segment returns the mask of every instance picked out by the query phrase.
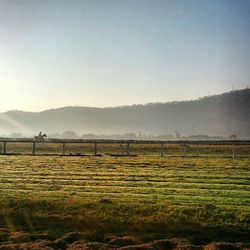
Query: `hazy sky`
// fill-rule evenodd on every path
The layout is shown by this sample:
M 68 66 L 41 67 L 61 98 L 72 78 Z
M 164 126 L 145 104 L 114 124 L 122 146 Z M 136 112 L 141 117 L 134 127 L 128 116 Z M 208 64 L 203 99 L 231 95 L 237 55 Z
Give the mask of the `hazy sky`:
M 236 89 L 250 86 L 250 0 L 244 0 L 64 0 L 0 0 L 0 112 L 12 109 L 18 109 L 35 111 L 62 106 L 114 106 L 127 104 L 190 99 L 231 90 L 233 84 Z

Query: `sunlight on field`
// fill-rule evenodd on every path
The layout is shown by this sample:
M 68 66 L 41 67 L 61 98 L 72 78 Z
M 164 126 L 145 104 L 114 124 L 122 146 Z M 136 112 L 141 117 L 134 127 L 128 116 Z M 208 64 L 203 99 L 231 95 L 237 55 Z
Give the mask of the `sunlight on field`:
M 146 156 L 130 157 L 115 157 L 105 156 L 101 157 L 87 156 L 83 157 L 69 156 L 0 156 L 0 225 L 3 225 L 13 231 L 17 228 L 29 231 L 49 230 L 53 233 L 83 230 L 91 231 L 120 233 L 130 235 L 133 231 L 145 236 L 159 234 L 159 228 L 162 235 L 167 234 L 175 235 L 181 234 L 183 226 L 187 237 L 194 230 L 204 237 L 208 237 L 204 232 L 204 228 L 209 228 L 211 240 L 217 237 L 216 230 L 223 230 L 233 238 L 241 232 L 249 232 L 250 198 L 250 181 L 249 174 L 250 158 L 237 159 L 204 157 L 198 158 Z
M 80 158 L 72 157 L 30 157 L 21 156 L 19 157 L 0 157 L 0 164 L 1 174 L 0 191 L 2 197 L 23 197 L 31 195 L 37 197 L 46 198 L 59 197 L 62 199 L 72 198 L 95 199 L 107 198 L 127 202 L 167 203 L 169 202 L 177 204 L 198 203 L 206 202 L 212 204 L 218 204 L 234 206 L 240 205 L 245 206 L 250 205 L 250 193 L 249 178 L 247 174 L 249 167 L 250 159 L 217 159 L 213 158 L 201 159 L 145 157 L 128 158 L 102 157 L 84 157 Z

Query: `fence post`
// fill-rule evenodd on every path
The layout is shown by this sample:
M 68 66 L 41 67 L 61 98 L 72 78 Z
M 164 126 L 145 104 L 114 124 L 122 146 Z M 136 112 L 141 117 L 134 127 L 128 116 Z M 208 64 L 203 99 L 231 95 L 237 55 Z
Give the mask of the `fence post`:
M 34 140 L 33 143 L 32 154 L 35 155 L 36 147 L 36 142 Z
M 165 156 L 164 155 L 164 145 L 165 144 L 161 143 L 161 157 Z
M 199 157 L 199 151 L 198 144 L 196 144 L 196 157 Z
M 7 149 L 6 151 L 7 145 L 6 147 L 7 142 L 5 140 L 3 143 L 3 153 L 5 156 Z
M 130 154 L 130 142 L 128 142 L 127 145 L 127 156 L 131 155 Z
M 97 156 L 97 142 L 94 142 L 94 155 Z
M 62 145 L 63 151 L 63 155 L 65 155 L 65 143 L 64 141 Z
M 235 144 L 232 144 L 232 158 L 235 158 Z

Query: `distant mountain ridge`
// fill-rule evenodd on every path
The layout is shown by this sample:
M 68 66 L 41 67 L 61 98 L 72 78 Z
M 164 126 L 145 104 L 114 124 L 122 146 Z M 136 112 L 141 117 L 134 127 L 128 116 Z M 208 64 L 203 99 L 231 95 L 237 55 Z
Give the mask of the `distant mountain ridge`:
M 26 136 L 30 136 L 36 134 L 41 130 L 48 134 L 61 133 L 68 130 L 74 131 L 80 135 L 89 133 L 102 134 L 119 134 L 131 132 L 136 133 L 140 132 L 150 134 L 174 134 L 176 130 L 182 135 L 202 134 L 213 135 L 228 136 L 234 134 L 240 137 L 250 138 L 250 89 L 246 89 L 228 92 L 220 95 L 208 96 L 197 100 L 163 103 L 152 103 L 144 105 L 138 105 L 115 107 L 102 108 L 84 107 L 66 107 L 38 112 L 8 111 L 0 114 L 0 134 L 21 133 Z

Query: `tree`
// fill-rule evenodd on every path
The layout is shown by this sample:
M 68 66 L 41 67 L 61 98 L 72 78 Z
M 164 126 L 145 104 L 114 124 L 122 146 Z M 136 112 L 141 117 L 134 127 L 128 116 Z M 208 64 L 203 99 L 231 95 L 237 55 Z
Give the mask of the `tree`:
M 230 140 L 236 140 L 237 139 L 237 135 L 233 134 L 228 137 Z
M 175 134 L 176 138 L 180 138 L 180 132 L 179 132 L 176 130 L 175 129 Z

